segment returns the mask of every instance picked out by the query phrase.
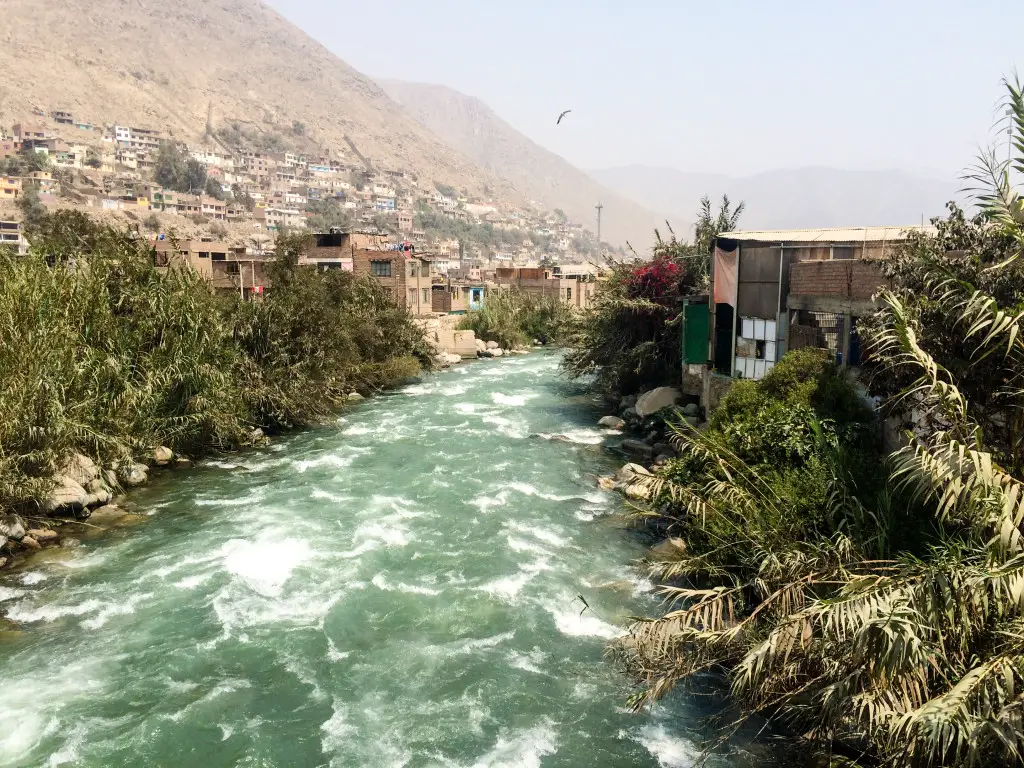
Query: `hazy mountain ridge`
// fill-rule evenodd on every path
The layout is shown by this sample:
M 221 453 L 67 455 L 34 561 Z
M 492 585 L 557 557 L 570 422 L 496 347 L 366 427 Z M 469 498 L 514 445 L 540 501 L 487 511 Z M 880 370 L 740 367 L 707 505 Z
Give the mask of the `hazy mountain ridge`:
M 550 209 L 562 208 L 571 220 L 583 224 L 592 230 L 596 228 L 595 204 L 604 204 L 602 239 L 613 244 L 621 244 L 628 240 L 639 250 L 647 248 L 653 238 L 653 229 L 663 218 L 624 196 L 605 187 L 561 157 L 537 144 L 506 122 L 482 101 L 444 86 L 389 80 L 378 80 L 384 90 L 424 126 L 457 151 L 473 160 L 485 169 L 501 176 L 525 194 Z
M 417 173 L 422 186 L 432 190 L 434 180 L 479 193 L 486 186 L 499 198 L 518 203 L 524 200 L 510 185 L 454 151 L 411 118 L 371 80 L 363 76 L 259 0 L 175 0 L 67 0 L 42 4 L 29 0 L 2 0 L 3 17 L 10 21 L 0 35 L 5 44 L 0 49 L 0 124 L 31 119 L 33 107 L 70 109 L 79 118 L 98 124 L 121 123 L 168 130 L 174 138 L 190 142 L 202 139 L 210 109 L 215 128 L 235 119 L 260 128 L 290 128 L 294 120 L 303 123 L 306 140 L 351 155 L 343 137 L 348 135 L 372 162 Z
M 676 169 L 645 166 L 630 166 L 590 171 L 591 175 L 607 186 L 643 204 L 658 203 L 658 209 L 672 212 L 669 219 L 678 233 L 693 220 L 699 198 L 706 194 L 716 199 L 727 193 L 734 202 L 743 201 L 747 204 L 740 224 L 746 229 L 763 228 L 777 229 L 881 225 L 894 226 L 918 224 L 943 213 L 946 201 L 959 197 L 960 184 L 957 180 L 941 181 L 898 170 L 854 171 L 820 167 L 774 170 L 746 177 L 684 172 Z

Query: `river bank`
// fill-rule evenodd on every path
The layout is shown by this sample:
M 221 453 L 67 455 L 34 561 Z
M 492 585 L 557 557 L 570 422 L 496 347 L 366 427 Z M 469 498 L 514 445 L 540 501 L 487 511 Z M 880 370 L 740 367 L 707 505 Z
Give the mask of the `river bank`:
M 113 530 L 3 583 L 2 607 L 19 628 L 0 643 L 11 692 L 0 707 L 0 764 L 108 765 L 172 762 L 218 766 L 246 762 L 275 765 L 690 765 L 702 735 L 697 704 L 683 699 L 638 717 L 622 710 L 631 682 L 602 658 L 606 641 L 620 633 L 627 617 L 652 607 L 648 584 L 630 566 L 644 549 L 615 523 L 616 496 L 596 489 L 596 479 L 618 463 L 604 448 L 605 431 L 591 426 L 599 410 L 582 391 L 557 378 L 558 356 L 545 353 L 460 366 L 362 404 L 333 425 L 286 437 L 264 450 L 157 478 L 132 496 L 143 525 Z M 746 765 L 749 758 L 737 752 L 717 759 L 719 765 Z

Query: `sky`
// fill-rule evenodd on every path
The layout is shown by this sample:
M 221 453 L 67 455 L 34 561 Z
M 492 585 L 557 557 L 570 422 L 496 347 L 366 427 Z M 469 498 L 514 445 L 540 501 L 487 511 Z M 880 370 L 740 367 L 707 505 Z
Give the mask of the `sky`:
M 1024 2 L 968 0 L 822 2 L 741 0 L 697 3 L 686 0 L 390 0 L 386 3 L 344 0 L 266 0 L 269 4 L 356 69 L 372 77 L 442 84 L 482 100 L 518 130 L 584 170 L 629 165 L 667 166 L 686 171 L 745 176 L 772 169 L 814 166 L 873 170 L 899 168 L 941 179 L 958 174 L 973 161 L 979 146 L 1006 139 L 995 134 L 994 124 L 1000 117 L 1001 79 L 1024 64 Z M 555 119 L 565 108 L 574 110 L 558 127 Z

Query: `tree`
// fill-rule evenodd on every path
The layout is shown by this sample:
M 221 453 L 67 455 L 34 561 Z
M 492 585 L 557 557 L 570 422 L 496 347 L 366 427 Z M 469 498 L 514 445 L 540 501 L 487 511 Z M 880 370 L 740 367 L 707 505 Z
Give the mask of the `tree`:
M 207 174 L 205 166 L 197 160 L 191 157 L 176 145 L 170 142 L 164 142 L 161 146 L 156 159 L 154 169 L 154 176 L 157 183 L 166 188 L 181 192 L 196 194 L 203 192 L 207 187 Z
M 333 198 L 327 198 L 311 202 L 307 205 L 306 211 L 309 215 L 307 225 L 311 232 L 328 232 L 333 228 L 339 228 L 345 230 L 350 229 L 352 225 L 352 218 L 349 211 L 341 207 L 337 200 Z
M 17 204 L 23 216 L 26 230 L 30 232 L 37 230 L 47 216 L 47 212 L 40 200 L 39 193 L 39 185 L 33 182 L 25 184 Z
M 205 193 L 209 196 L 213 197 L 218 200 L 224 200 L 224 194 L 222 186 L 216 179 L 211 177 L 206 179 Z
M 255 207 L 255 200 L 249 193 L 245 191 L 237 183 L 232 185 L 232 195 L 235 202 L 243 207 L 248 211 L 253 211 Z

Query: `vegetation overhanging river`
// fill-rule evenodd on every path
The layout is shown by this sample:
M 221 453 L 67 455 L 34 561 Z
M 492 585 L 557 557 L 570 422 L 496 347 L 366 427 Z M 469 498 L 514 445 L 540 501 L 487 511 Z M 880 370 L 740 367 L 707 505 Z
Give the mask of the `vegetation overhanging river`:
M 4 686 L 0 702 L 0 765 L 393 766 L 689 766 L 697 755 L 698 706 L 679 695 L 671 705 L 637 717 L 623 710 L 630 683 L 602 654 L 627 617 L 651 609 L 650 587 L 630 568 L 643 547 L 609 520 L 619 500 L 595 488 L 595 477 L 615 468 L 581 394 L 557 376 L 558 355 L 541 354 L 462 366 L 359 406 L 332 426 L 289 437 L 270 448 L 165 477 L 130 499 L 146 522 L 41 555 L 31 568 L 0 583 L 0 609 L 19 629 L 0 633 Z M 718 765 L 747 764 L 736 754 Z

